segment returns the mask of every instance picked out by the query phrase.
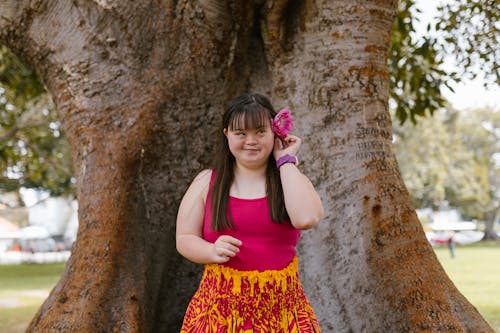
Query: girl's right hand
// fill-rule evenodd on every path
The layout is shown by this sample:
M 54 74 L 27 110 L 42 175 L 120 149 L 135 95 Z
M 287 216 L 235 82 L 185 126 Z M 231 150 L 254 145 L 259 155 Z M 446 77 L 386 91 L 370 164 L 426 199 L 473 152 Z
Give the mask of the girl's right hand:
M 239 248 L 242 244 L 240 240 L 228 235 L 221 235 L 213 244 L 212 250 L 213 252 L 213 259 L 214 263 L 224 263 L 228 261 L 232 257 L 233 257 L 240 251 Z

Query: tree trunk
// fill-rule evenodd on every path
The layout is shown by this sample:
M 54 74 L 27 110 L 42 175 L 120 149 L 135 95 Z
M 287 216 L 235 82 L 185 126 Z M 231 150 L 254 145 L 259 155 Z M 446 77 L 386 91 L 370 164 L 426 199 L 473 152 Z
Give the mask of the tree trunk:
M 494 205 L 496 208 L 486 214 L 484 236 L 482 240 L 496 240 L 500 239 L 500 237 L 497 233 L 495 229 L 495 225 L 496 221 L 498 221 L 500 217 L 500 203 L 496 202 L 495 201 Z
M 291 107 L 297 119 L 297 133 L 304 138 L 303 168 L 320 191 L 328 215 L 316 230 L 305 233 L 300 248 L 303 280 L 324 332 L 406 332 L 410 331 L 493 332 L 487 324 L 448 279 L 427 242 L 398 171 L 391 145 L 391 125 L 388 110 L 388 80 L 387 55 L 396 1 L 220 1 L 210 0 L 188 1 L 26 1 L 10 0 L 0 3 L 0 39 L 34 66 L 52 93 L 70 143 L 77 176 L 80 225 L 77 240 L 63 276 L 33 320 L 28 331 L 143 332 L 178 332 L 186 305 L 197 286 L 200 268 L 181 258 L 175 251 L 175 217 L 181 196 L 196 172 L 209 165 L 214 136 L 225 103 L 236 94 L 249 90 L 270 94 L 277 107 Z
M 228 6 L 217 7 L 207 3 L 195 5 L 187 1 L 113 3 L 88 1 L 28 2 L 13 1 L 0 4 L 0 11 L 11 17 L 1 22 L 4 41 L 34 66 L 53 95 L 70 144 L 78 182 L 79 216 L 80 224 L 77 240 L 63 276 L 31 323 L 30 331 L 48 331 L 53 330 L 91 332 L 111 331 L 144 332 L 173 332 L 180 326 L 184 310 L 197 284 L 196 274 L 201 268 L 182 259 L 176 252 L 174 230 L 178 203 L 191 178 L 210 160 L 211 134 L 220 113 L 218 108 L 237 92 L 243 90 L 248 80 L 235 81 L 234 62 L 239 30 L 235 30 L 231 15 L 243 16 Z

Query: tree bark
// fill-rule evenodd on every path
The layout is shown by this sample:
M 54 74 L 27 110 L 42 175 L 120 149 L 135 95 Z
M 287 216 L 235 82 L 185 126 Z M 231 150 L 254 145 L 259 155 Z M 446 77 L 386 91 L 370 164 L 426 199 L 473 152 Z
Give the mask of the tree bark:
M 389 77 L 387 59 L 391 27 L 398 1 L 220 1 L 210 0 L 188 1 L 7 1 L 0 3 L 0 39 L 35 68 L 53 95 L 70 144 L 77 174 L 80 224 L 77 240 L 63 276 L 31 323 L 29 331 L 144 332 L 177 332 L 186 306 L 197 285 L 200 268 L 181 258 L 175 251 L 175 219 L 179 200 L 194 174 L 209 165 L 216 127 L 226 102 L 237 94 L 249 90 L 270 94 L 277 107 L 289 106 L 297 117 L 297 132 L 304 138 L 302 167 L 315 183 L 323 198 L 327 216 L 317 229 L 306 233 L 301 243 L 301 274 L 324 332 L 412 332 L 416 331 L 493 332 L 472 305 L 457 291 L 442 269 L 425 238 L 401 178 L 391 147 L 391 125 L 387 106 Z
M 301 7 L 302 13 L 290 51 L 281 53 L 272 63 L 274 90 L 283 102 L 287 101 L 292 109 L 299 113 L 299 131 L 304 137 L 306 155 L 304 167 L 327 202 L 327 217 L 317 230 L 308 233 L 302 243 L 302 275 L 323 329 L 327 331 L 354 332 L 412 332 L 416 331 L 485 332 L 492 331 L 478 313 L 458 291 L 446 275 L 426 239 L 399 172 L 392 148 L 392 134 L 390 116 L 388 110 L 389 78 L 387 56 L 390 43 L 390 30 L 397 5 L 395 1 L 332 2 L 318 1 L 313 5 Z
M 189 181 L 210 158 L 211 136 L 221 106 L 234 94 L 248 84 L 246 79 L 235 82 L 234 59 L 238 55 L 238 34 L 245 29 L 236 29 L 232 16 L 242 17 L 242 13 L 233 12 L 229 2 L 220 7 L 208 2 L 194 3 L 186 1 L 146 2 L 79 1 L 63 2 L 48 1 L 28 2 L 2 2 L 0 12 L 5 15 L 0 23 L 5 43 L 35 67 L 53 96 L 68 137 L 77 174 L 80 224 L 77 240 L 63 277 L 31 323 L 30 331 L 84 331 L 171 332 L 180 326 L 184 310 L 197 283 L 195 274 L 201 269 L 180 258 L 175 249 L 175 217 L 179 201 Z
M 496 221 L 498 221 L 500 217 L 500 203 L 496 202 L 494 202 L 494 204 L 495 208 L 493 210 L 486 214 L 484 236 L 482 240 L 496 240 L 500 239 L 500 237 L 497 233 L 495 229 L 495 225 Z

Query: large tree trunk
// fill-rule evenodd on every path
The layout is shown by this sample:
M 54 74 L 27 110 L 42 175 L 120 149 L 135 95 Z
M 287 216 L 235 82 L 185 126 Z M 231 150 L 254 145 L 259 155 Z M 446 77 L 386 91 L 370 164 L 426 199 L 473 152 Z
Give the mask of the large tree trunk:
M 78 182 L 79 215 L 80 225 L 78 236 L 64 275 L 31 323 L 30 330 L 44 332 L 53 329 L 65 331 L 98 332 L 120 331 L 143 332 L 173 332 L 180 325 L 182 314 L 197 283 L 194 273 L 200 268 L 180 258 L 175 249 L 175 219 L 178 203 L 191 177 L 209 161 L 211 144 L 209 138 L 221 106 L 230 96 L 244 89 L 245 80 L 235 82 L 233 68 L 238 31 L 234 27 L 231 15 L 242 16 L 239 12 L 232 13 L 229 7 L 199 6 L 187 1 L 147 2 L 44 1 L 32 2 L 31 6 L 20 1 L 2 2 L 0 12 L 10 14 L 11 18 L 2 22 L 2 31 L 9 31 L 4 37 L 7 44 L 33 64 L 53 95 L 71 146 Z
M 289 106 L 296 114 L 298 132 L 304 139 L 303 168 L 320 190 L 328 215 L 316 230 L 305 233 L 301 245 L 301 273 L 324 332 L 406 332 L 410 331 L 493 332 L 448 279 L 426 240 L 400 176 L 391 147 L 391 125 L 387 106 L 388 92 L 387 51 L 397 1 L 195 1 L 29 1 L 9 0 L 0 2 L 0 39 L 34 66 L 53 95 L 72 149 L 73 161 L 77 169 L 80 229 L 65 273 L 31 323 L 30 331 L 78 331 L 177 332 L 186 306 L 198 282 L 199 267 L 188 263 L 176 253 L 174 238 L 175 217 L 180 198 L 194 174 L 209 163 L 217 123 L 228 99 L 246 90 L 258 91 L 271 95 L 277 107 Z

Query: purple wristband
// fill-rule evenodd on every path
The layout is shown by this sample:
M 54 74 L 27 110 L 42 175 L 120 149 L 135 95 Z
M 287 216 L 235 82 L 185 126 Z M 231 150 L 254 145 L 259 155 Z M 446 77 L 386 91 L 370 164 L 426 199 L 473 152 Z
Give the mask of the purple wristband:
M 276 161 L 276 165 L 278 169 L 284 164 L 289 163 L 298 164 L 298 159 L 296 156 L 288 155 L 290 154 L 285 154 Z

